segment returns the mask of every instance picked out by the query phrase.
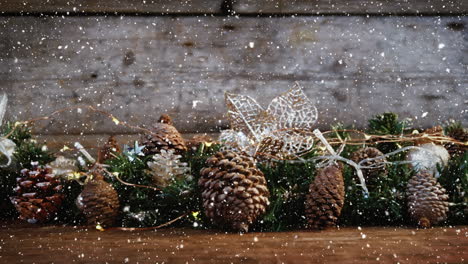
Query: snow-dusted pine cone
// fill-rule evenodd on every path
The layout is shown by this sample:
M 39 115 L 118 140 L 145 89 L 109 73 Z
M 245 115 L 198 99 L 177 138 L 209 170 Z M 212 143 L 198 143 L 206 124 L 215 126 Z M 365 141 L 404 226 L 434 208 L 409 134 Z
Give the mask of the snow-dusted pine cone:
M 101 173 L 96 171 L 89 177 L 93 177 L 85 185 L 81 194 L 77 197 L 76 202 L 77 207 L 82 211 L 86 218 L 89 225 L 95 225 L 99 224 L 102 226 L 112 226 L 115 222 L 118 216 L 119 208 L 119 201 L 117 193 L 111 184 L 107 183 Z
M 344 202 L 345 195 L 344 184 L 341 168 L 336 165 L 331 165 L 318 171 L 314 181 L 310 184 L 309 193 L 306 197 L 305 210 L 308 223 L 308 228 L 315 229 L 322 229 L 335 226 L 341 213 Z
M 269 193 L 263 173 L 257 169 L 252 158 L 232 151 L 223 151 L 218 153 L 206 160 L 206 167 L 201 170 L 201 177 L 198 183 L 202 190 L 203 205 L 206 216 L 214 223 L 224 228 L 238 231 L 247 232 L 249 227 L 260 215 L 264 214 L 269 204 Z
M 381 151 L 376 148 L 370 147 L 366 147 L 360 149 L 356 151 L 351 154 L 351 160 L 357 163 L 365 159 L 378 157 L 384 155 Z M 386 175 L 387 171 L 385 165 L 381 167 L 365 169 L 362 169 L 363 175 L 366 181 L 371 181 L 377 178 L 379 174 Z M 386 158 L 380 158 L 375 160 L 365 162 L 361 165 L 366 166 L 370 166 L 378 163 L 382 163 L 386 162 Z
M 161 149 L 167 150 L 174 149 L 176 154 L 181 154 L 187 150 L 184 139 L 173 125 L 172 119 L 167 115 L 163 114 L 158 121 L 151 130 L 153 132 L 150 134 L 144 135 L 142 139 L 142 144 L 146 148 L 142 151 L 147 155 L 151 155 L 159 153 Z
M 19 213 L 21 219 L 33 223 L 39 222 L 42 223 L 51 220 L 59 210 L 63 202 L 64 196 L 61 192 L 63 187 L 59 178 L 52 174 L 52 170 L 49 166 L 43 167 L 38 165 L 38 163 L 33 163 L 33 167 L 31 170 L 25 169 L 21 170 L 21 177 L 17 178 L 17 186 L 15 189 L 16 196 L 10 197 L 10 199 Z
M 409 213 L 413 220 L 423 227 L 429 227 L 447 219 L 447 213 L 449 209 L 448 196 L 445 190 L 431 173 L 427 171 L 420 171 L 410 179 L 407 186 L 408 206 Z

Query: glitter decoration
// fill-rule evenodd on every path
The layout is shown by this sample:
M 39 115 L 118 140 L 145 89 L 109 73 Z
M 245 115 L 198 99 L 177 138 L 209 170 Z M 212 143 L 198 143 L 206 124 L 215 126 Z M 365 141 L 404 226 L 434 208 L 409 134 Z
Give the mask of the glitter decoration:
M 188 164 L 180 160 L 182 156 L 174 153 L 175 149 L 163 150 L 162 148 L 161 153 L 153 155 L 153 160 L 148 162 L 147 164 L 150 169 L 149 172 L 152 176 L 154 184 L 159 187 L 165 187 L 169 185 L 174 180 L 186 178 L 191 179 L 188 175 L 190 171 Z
M 12 157 L 16 147 L 16 144 L 11 140 L 6 137 L 0 137 L 0 156 L 4 156 L 6 158 L 7 162 L 4 164 L 0 164 L 0 167 L 6 167 L 10 165 L 12 161 Z M 3 119 L 7 108 L 8 98 L 6 94 L 3 94 L 0 100 L 0 126 L 3 122 Z
M 63 156 L 58 156 L 55 160 L 48 164 L 51 168 L 52 169 L 52 173 L 59 177 L 67 179 L 74 179 L 74 174 L 79 170 L 76 164 L 76 160 L 70 159 Z
M 265 111 L 255 100 L 248 96 L 226 93 L 225 99 L 228 110 L 227 115 L 232 129 L 222 131 L 220 137 L 220 141 L 226 145 L 226 148 L 241 151 L 255 157 L 261 156 L 278 159 L 288 159 L 303 155 L 311 150 L 313 146 L 313 135 L 311 130 L 316 122 L 318 114 L 316 108 L 305 94 L 300 86 L 296 83 L 294 87 L 287 92 L 280 95 L 273 99 Z

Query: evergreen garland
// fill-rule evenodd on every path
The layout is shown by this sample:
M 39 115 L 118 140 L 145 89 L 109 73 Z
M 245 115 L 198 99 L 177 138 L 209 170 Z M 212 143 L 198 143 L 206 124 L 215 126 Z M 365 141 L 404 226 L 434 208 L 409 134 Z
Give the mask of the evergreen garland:
M 316 171 L 314 162 L 296 163 L 291 163 L 283 161 L 267 164 L 259 164 L 259 168 L 265 175 L 270 193 L 270 205 L 266 214 L 256 227 L 258 230 L 267 231 L 280 231 L 300 228 L 305 224 L 304 207 L 305 198 L 308 191 L 310 183 L 313 179 Z M 312 153 L 307 156 L 311 157 L 315 155 Z
M 34 161 L 39 162 L 39 164 L 44 165 L 50 162 L 54 159 L 52 154 L 47 151 L 47 149 L 37 143 L 33 138 L 30 126 L 24 125 L 15 125 L 10 122 L 5 125 L 1 134 L 4 135 L 11 133 L 8 138 L 12 140 L 16 144 L 16 148 L 14 154 L 15 166 L 21 168 L 31 168 L 31 162 Z
M 345 204 L 338 224 L 345 225 L 399 225 L 405 223 L 407 207 L 406 206 L 406 183 L 414 172 L 405 165 L 387 165 L 388 174 L 380 173 L 377 178 L 366 184 L 370 192 L 368 196 L 363 195 L 356 172 L 353 167 L 345 166 L 343 172 L 346 189 Z M 397 115 L 393 113 L 384 113 L 369 120 L 369 128 L 367 133 L 378 135 L 399 135 L 404 133 L 410 125 L 408 120 L 399 120 Z M 380 143 L 375 146 L 384 153 L 386 153 L 396 150 L 399 146 L 395 143 Z M 342 153 L 342 157 L 349 158 L 353 152 L 364 146 L 360 146 L 346 145 Z M 399 161 L 404 160 L 404 153 L 392 156 L 389 161 Z M 350 133 L 336 132 L 336 137 L 340 137 L 343 139 L 350 138 Z M 343 125 L 334 126 L 334 130 L 343 130 Z
M 441 176 L 438 180 L 440 183 L 446 190 L 449 197 L 449 202 L 451 203 L 450 210 L 448 214 L 447 224 L 453 225 L 466 224 L 468 223 L 468 157 L 468 151 L 465 151 L 462 155 L 453 157 L 449 162 L 448 166 L 441 170 Z
M 15 125 L 9 121 L 3 127 L 0 135 L 8 135 L 9 133 L 8 139 L 12 140 L 16 145 L 15 151 L 13 154 L 13 161 L 11 165 L 5 168 L 0 168 L 0 217 L 11 217 L 16 215 L 16 212 L 9 199 L 9 198 L 13 193 L 13 189 L 16 185 L 16 178 L 20 176 L 20 170 L 24 168 L 32 169 L 31 162 L 36 161 L 41 165 L 44 165 L 53 160 L 53 156 L 33 139 L 30 127 L 23 125 Z
M 411 123 L 409 119 L 399 120 L 397 113 L 388 112 L 375 116 L 367 122 L 369 127 L 367 132 L 371 134 L 378 135 L 402 135 L 406 132 L 408 132 L 411 127 Z M 404 144 L 400 143 L 393 143 L 390 142 L 386 143 L 379 143 L 374 146 L 384 153 L 388 153 L 396 150 L 400 147 L 404 145 L 408 145 L 409 143 Z
M 407 218 L 406 213 L 406 185 L 408 180 L 412 174 L 412 170 L 408 169 L 407 166 L 397 166 L 393 165 L 388 167 L 388 175 L 386 176 L 381 174 L 372 185 L 368 184 L 369 192 L 369 197 L 364 196 L 361 187 L 357 186 L 358 183 L 356 174 L 354 169 L 347 166 L 344 170 L 344 176 L 346 191 L 345 205 L 340 218 L 340 224 L 345 225 L 378 225 L 382 226 L 391 225 L 400 225 L 404 223 Z
M 121 225 L 127 227 L 148 227 L 163 224 L 185 213 L 196 212 L 200 211 L 200 202 L 197 184 L 199 176 L 199 172 L 204 165 L 206 159 L 212 155 L 219 149 L 219 145 L 214 145 L 210 147 L 202 145 L 195 151 L 190 151 L 185 154 L 183 161 L 188 162 L 191 169 L 191 175 L 183 179 L 176 180 L 159 191 L 149 188 L 136 187 L 123 184 L 114 177 L 110 176 L 107 177 L 117 191 L 119 195 L 121 206 L 122 218 Z M 151 160 L 152 156 L 140 156 L 132 154 L 130 160 L 128 154 L 116 154 L 115 158 L 107 161 L 108 169 L 111 173 L 117 173 L 120 179 L 128 183 L 149 186 L 154 186 L 152 177 L 147 171 L 148 169 L 147 162 Z M 191 224 L 200 219 L 192 215 L 189 218 Z M 201 226 L 201 223 L 197 223 L 196 226 Z
M 115 175 L 106 175 L 107 179 L 118 192 L 121 205 L 121 227 L 145 227 L 163 224 L 189 212 L 189 216 L 176 223 L 182 225 L 206 228 L 210 226 L 203 218 L 198 182 L 200 170 L 205 166 L 206 159 L 218 151 L 221 146 L 214 144 L 201 144 L 199 148 L 185 153 L 183 161 L 188 163 L 191 169 L 191 177 L 174 181 L 166 187 L 159 191 L 152 189 L 125 185 L 116 179 Z M 344 166 L 343 175 L 346 188 L 345 204 L 338 225 L 366 226 L 371 225 L 404 225 L 410 223 L 406 206 L 406 187 L 408 180 L 415 172 L 408 166 L 391 164 L 387 166 L 388 175 L 381 174 L 371 183 L 367 183 L 370 193 L 368 197 L 364 196 L 353 167 Z M 316 173 L 316 164 L 312 161 L 281 161 L 257 164 L 259 168 L 265 175 L 270 193 L 270 206 L 267 212 L 252 229 L 259 231 L 279 231 L 303 228 L 305 222 L 304 209 L 305 196 Z M 451 206 L 446 224 L 465 224 L 468 216 L 468 154 L 465 150 L 464 154 L 452 157 L 447 167 L 440 169 L 441 175 L 439 181 L 449 194 Z M 14 166 L 0 170 L 1 201 L 4 206 L 11 191 L 21 168 L 29 167 L 31 161 L 38 161 L 43 165 L 53 160 L 52 155 L 33 141 L 29 127 L 22 126 L 14 131 L 9 137 L 17 144 Z M 148 172 L 148 162 L 153 156 L 143 156 L 114 153 L 115 157 L 107 161 L 108 171 L 119 176 L 121 180 L 133 184 L 153 186 L 152 176 Z M 366 132 L 371 134 L 386 135 L 400 135 L 408 132 L 410 124 L 407 120 L 399 120 L 397 114 L 385 113 L 369 120 L 369 128 Z M 75 182 L 67 182 L 65 186 L 66 201 L 58 219 L 63 222 L 75 225 L 83 223 L 74 203 L 83 186 Z M 395 143 L 380 143 L 375 146 L 385 153 L 395 150 L 402 146 Z M 343 139 L 350 138 L 350 134 L 342 131 L 344 125 L 335 125 L 333 136 Z M 349 158 L 351 153 L 364 146 L 347 145 L 341 154 L 344 158 Z M 405 160 L 405 154 L 391 156 L 390 161 Z M 13 127 L 11 123 L 5 126 L 3 134 L 9 133 Z M 315 151 L 302 158 L 307 160 L 318 155 Z M 452 127 L 446 127 L 445 131 L 451 131 Z
M 122 215 L 122 222 L 124 226 L 136 226 L 138 227 L 156 225 L 160 224 L 155 216 L 158 212 L 154 207 L 155 199 L 156 201 L 157 191 L 147 188 L 139 188 L 123 184 L 114 177 L 107 176 L 107 179 L 113 186 L 119 195 L 119 197 Z M 111 173 L 115 173 L 124 181 L 133 184 L 152 186 L 152 181 L 151 177 L 146 171 L 147 167 L 146 163 L 150 157 L 144 157 L 142 158 L 136 155 L 133 155 L 131 160 L 126 154 L 117 154 L 115 158 L 107 161 L 108 169 Z

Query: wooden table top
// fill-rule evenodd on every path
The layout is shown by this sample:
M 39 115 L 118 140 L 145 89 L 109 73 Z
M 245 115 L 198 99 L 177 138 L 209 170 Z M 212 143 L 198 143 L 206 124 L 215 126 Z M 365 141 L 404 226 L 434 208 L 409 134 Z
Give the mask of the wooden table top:
M 246 234 L 224 233 L 211 230 L 197 230 L 178 228 L 171 228 L 154 231 L 126 231 L 112 230 L 103 232 L 83 227 L 43 226 L 39 227 L 27 225 L 9 224 L 2 224 L 0 236 L 0 263 L 162 263 L 377 263 L 468 263 L 468 226 L 440 227 L 429 229 L 382 227 L 351 227 L 321 231 L 297 231 L 273 233 L 250 233 Z

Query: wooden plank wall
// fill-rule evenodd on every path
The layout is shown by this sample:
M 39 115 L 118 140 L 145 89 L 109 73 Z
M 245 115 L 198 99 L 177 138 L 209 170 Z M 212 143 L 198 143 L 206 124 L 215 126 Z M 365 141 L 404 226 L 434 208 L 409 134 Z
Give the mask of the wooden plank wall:
M 121 1 L 116 4 L 95 1 L 47 1 L 29 0 L 21 1 L 0 0 L 0 55 L 0 90 L 10 95 L 9 119 L 27 119 L 49 113 L 58 108 L 90 104 L 113 113 L 120 119 L 138 125 L 149 125 L 155 122 L 161 112 L 167 112 L 174 116 L 177 126 L 184 132 L 216 131 L 226 126 L 223 96 L 225 91 L 250 95 L 266 106 L 273 97 L 286 90 L 297 80 L 316 104 L 320 114 L 318 127 L 325 128 L 339 120 L 362 128 L 372 115 L 385 111 L 395 111 L 406 117 L 414 117 L 416 125 L 425 127 L 453 118 L 468 123 L 468 25 L 466 1 L 452 1 L 442 8 L 443 1 L 431 1 L 430 6 L 423 1 L 398 1 L 397 10 L 386 1 L 338 1 L 332 8 L 329 1 L 294 1 L 289 4 L 285 1 L 213 1 L 191 0 L 187 5 L 172 1 Z M 37 132 L 44 134 L 128 134 L 136 131 L 116 125 L 100 116 L 74 110 L 42 124 Z M 315 15 L 287 16 L 264 16 L 272 14 L 302 13 Z M 317 15 L 325 13 L 338 14 L 337 10 L 354 15 Z M 352 3 L 369 7 L 360 12 Z M 224 16 L 225 12 L 250 15 Z M 423 16 L 400 16 L 419 13 L 427 13 Z M 401 14 L 397 16 L 380 16 L 390 13 Z M 445 16 L 433 16 L 443 12 Z M 66 12 L 75 13 L 68 17 Z
M 360 15 L 367 14 L 388 15 L 393 14 L 404 15 L 432 15 L 441 14 L 443 15 L 466 14 L 468 7 L 468 2 L 463 0 L 448 1 L 430 0 L 422 1 L 418 0 L 328 0 L 237 0 L 233 2 L 233 8 L 236 13 L 245 14 L 311 14 L 315 15 L 326 14 Z
M 181 15 L 192 14 L 218 14 L 222 12 L 224 7 L 224 0 L 132 0 L 45 0 L 0 0 L 0 12 L 14 14 L 31 14 L 46 13 L 50 14 L 59 13 L 63 13 L 83 15 L 92 14 L 111 14 L 115 13 L 124 14 L 177 14 Z
M 23 14 L 53 13 L 84 14 L 114 13 L 125 14 L 174 14 L 178 15 L 209 14 L 237 14 L 241 15 L 276 14 L 304 14 L 308 15 L 339 14 L 363 15 L 370 14 L 387 15 L 391 14 L 404 15 L 460 15 L 467 14 L 468 8 L 468 2 L 464 0 L 345 0 L 216 0 L 144 0 L 140 1 L 130 0 L 23 0 L 0 0 L 0 13 Z

